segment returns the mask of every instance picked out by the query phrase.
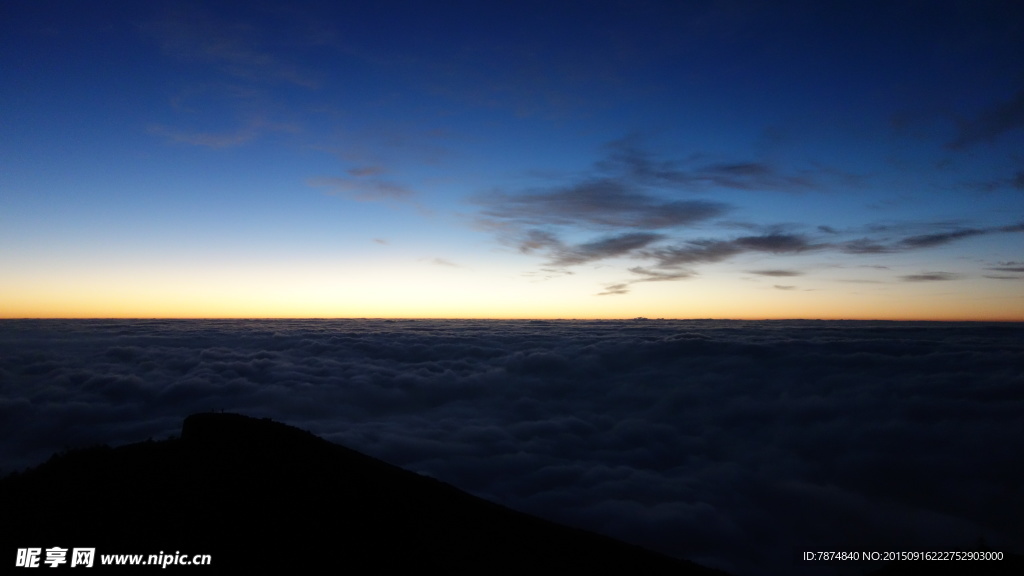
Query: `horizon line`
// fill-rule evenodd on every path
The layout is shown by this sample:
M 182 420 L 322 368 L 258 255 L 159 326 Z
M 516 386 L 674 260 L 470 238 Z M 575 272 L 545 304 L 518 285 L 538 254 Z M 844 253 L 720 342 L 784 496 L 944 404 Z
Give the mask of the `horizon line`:
M 802 318 L 798 317 L 782 318 L 669 318 L 665 317 L 653 318 L 644 317 L 586 318 L 546 317 L 364 317 L 356 316 L 346 317 L 340 316 L 336 317 L 244 316 L 155 316 L 151 317 L 143 316 L 83 316 L 81 317 L 0 317 L 0 321 L 33 320 L 82 320 L 113 321 L 148 320 L 263 320 L 267 321 L 286 320 L 360 320 L 445 321 L 457 320 L 474 321 L 561 321 L 565 322 L 584 321 L 628 321 L 647 322 L 670 321 L 748 321 L 771 322 L 799 321 L 808 322 L 919 322 L 948 323 L 1024 323 L 1024 319 L 1014 320 L 972 319 L 871 318 Z

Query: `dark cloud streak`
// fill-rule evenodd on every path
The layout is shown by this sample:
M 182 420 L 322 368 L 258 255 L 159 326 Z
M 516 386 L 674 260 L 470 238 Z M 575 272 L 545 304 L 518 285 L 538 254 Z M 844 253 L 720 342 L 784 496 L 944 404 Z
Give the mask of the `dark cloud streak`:
M 777 168 L 767 163 L 750 161 L 725 163 L 713 163 L 690 167 L 687 162 L 656 159 L 655 155 L 642 149 L 635 138 L 626 137 L 606 145 L 607 157 L 595 164 L 596 168 L 638 184 L 693 192 L 719 188 L 739 190 L 788 191 L 803 191 L 815 189 L 820 186 L 810 175 L 800 175 L 784 174 Z
M 826 246 L 813 243 L 806 236 L 799 234 L 773 233 L 755 236 L 745 236 L 729 240 L 696 240 L 648 252 L 645 255 L 656 260 L 658 268 L 671 268 L 684 265 L 719 262 L 745 252 L 764 252 L 776 254 L 792 254 L 824 248 Z
M 789 270 L 777 270 L 752 270 L 748 273 L 759 275 L 774 277 L 786 277 L 799 276 L 803 274 L 802 272 Z
M 482 213 L 486 218 L 532 226 L 544 225 L 567 226 L 595 229 L 622 229 L 655 230 L 687 226 L 722 215 L 730 208 L 724 203 L 701 200 L 665 201 L 620 181 L 604 179 L 586 181 L 568 187 L 539 192 L 511 195 L 499 193 L 478 197 L 477 202 L 483 206 Z
M 553 266 L 570 266 L 608 258 L 621 257 L 662 239 L 664 235 L 648 233 L 628 233 L 609 237 L 571 247 L 560 248 L 556 251 L 554 259 L 549 263 Z
M 909 236 L 894 242 L 885 239 L 877 240 L 866 237 L 841 243 L 839 247 L 843 252 L 854 254 L 874 254 L 895 253 L 941 246 L 969 238 L 983 236 L 998 233 L 1013 233 L 1024 232 L 1024 223 L 1011 225 L 985 228 L 967 228 Z M 879 226 L 877 232 L 892 232 L 891 226 Z
M 908 282 L 922 282 L 945 281 L 960 279 L 962 276 L 958 274 L 938 271 L 939 272 L 930 272 L 912 275 L 907 275 L 901 276 L 901 279 Z
M 330 193 L 348 197 L 354 200 L 368 202 L 391 200 L 396 201 L 406 201 L 415 195 L 414 191 L 407 187 L 397 183 L 377 178 L 352 178 L 330 177 L 309 178 L 306 183 L 311 186 L 330 189 Z
M 899 245 L 908 249 L 925 248 L 943 245 L 958 240 L 987 234 L 989 231 L 977 229 L 966 229 L 949 232 L 914 236 L 906 238 L 900 241 Z
M 982 111 L 978 116 L 971 120 L 962 122 L 957 135 L 948 145 L 951 149 L 963 149 L 977 144 L 993 142 L 1007 132 L 1024 128 L 1024 88 L 1007 101 L 996 104 Z

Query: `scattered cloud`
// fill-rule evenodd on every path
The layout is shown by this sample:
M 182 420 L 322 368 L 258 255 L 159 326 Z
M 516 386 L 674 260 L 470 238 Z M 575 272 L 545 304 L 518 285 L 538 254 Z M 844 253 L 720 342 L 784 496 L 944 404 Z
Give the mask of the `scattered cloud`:
M 617 284 L 616 294 L 624 294 L 628 285 L 643 282 L 679 280 L 692 278 L 697 274 L 688 267 L 693 265 L 720 262 L 743 253 L 756 252 L 782 254 L 786 253 L 793 254 L 824 247 L 813 243 L 804 236 L 798 234 L 770 233 L 756 236 L 744 236 L 729 240 L 692 240 L 684 243 L 636 251 L 634 256 L 640 259 L 653 261 L 653 267 L 632 267 L 629 271 L 642 277 Z M 789 274 L 785 271 L 771 270 L 766 275 L 773 276 L 798 275 L 797 271 Z
M 603 238 L 598 240 L 569 247 L 560 247 L 555 250 L 554 257 L 549 263 L 553 266 L 571 266 L 604 259 L 625 256 L 664 238 L 664 235 L 642 232 L 632 232 Z
M 626 255 L 655 258 L 660 266 L 717 261 L 745 251 L 788 253 L 812 248 L 803 238 L 782 234 L 766 234 L 723 241 L 690 241 L 673 259 L 671 246 L 645 252 L 656 243 L 669 240 L 669 234 L 684 231 L 724 215 L 732 209 L 730 205 L 720 201 L 678 198 L 681 193 L 691 194 L 717 188 L 740 190 L 799 190 L 813 188 L 817 185 L 810 174 L 788 174 L 769 164 L 754 161 L 706 163 L 662 159 L 640 147 L 637 137 L 626 137 L 605 145 L 605 157 L 595 163 L 592 170 L 571 182 L 515 192 L 494 191 L 472 199 L 480 208 L 480 225 L 495 231 L 523 253 L 541 252 L 547 254 L 551 265 L 568 266 Z M 559 239 L 568 233 L 580 234 L 590 231 L 613 232 L 593 240 L 569 246 Z M 658 277 L 684 277 L 678 273 L 659 272 Z
M 810 171 L 798 174 L 783 173 L 779 168 L 764 162 L 751 161 L 696 164 L 692 161 L 663 160 L 639 146 L 639 138 L 631 136 L 608 143 L 605 148 L 607 156 L 595 165 L 596 169 L 609 173 L 611 177 L 641 185 L 693 191 L 703 191 L 715 188 L 723 188 L 735 190 L 793 191 L 812 190 L 821 185 L 813 179 Z
M 1024 274 L 1024 263 L 1016 261 L 1000 261 L 997 266 L 989 267 L 986 269 L 998 272 L 1017 274 Z M 1001 280 L 1015 280 L 1024 279 L 1024 276 L 1001 274 L 990 274 L 984 276 L 985 278 Z
M 430 260 L 431 265 L 432 264 L 445 267 L 449 267 L 462 268 L 462 266 L 445 259 L 439 258 L 434 258 Z
M 971 182 L 966 186 L 985 192 L 990 192 L 1006 188 L 1018 190 L 1024 190 L 1024 170 L 1017 170 L 1012 176 L 990 180 L 977 182 Z
M 365 166 L 348 169 L 347 173 L 351 176 L 359 178 L 364 177 L 377 176 L 382 174 L 386 171 L 383 167 L 377 166 Z
M 744 251 L 733 242 L 722 240 L 692 240 L 687 242 L 650 251 L 646 254 L 656 261 L 659 268 L 673 268 L 691 264 L 720 262 Z
M 866 238 L 861 238 L 843 243 L 841 247 L 842 251 L 851 254 L 878 254 L 896 252 L 895 248 L 872 239 Z
M 939 271 L 941 272 L 929 272 L 913 275 L 906 275 L 899 277 L 903 280 L 909 282 L 921 282 L 946 281 L 960 279 L 962 276 L 958 274 Z
M 843 252 L 853 254 L 872 254 L 893 253 L 941 246 L 965 239 L 997 233 L 1015 233 L 1024 231 L 1024 223 L 1011 225 L 983 228 L 962 228 L 932 233 L 908 236 L 899 240 L 863 238 L 844 242 L 838 245 Z M 898 231 L 893 226 L 877 226 L 875 231 L 883 233 Z
M 213 132 L 183 129 L 157 124 L 149 126 L 148 132 L 168 139 L 174 142 L 211 148 L 230 148 L 245 144 L 269 132 L 287 132 L 294 133 L 300 131 L 297 126 L 290 124 L 269 122 L 259 119 L 251 119 L 236 129 L 224 132 Z
M 904 238 L 898 243 L 902 246 L 909 249 L 922 248 L 927 248 L 947 244 L 956 240 L 987 234 L 990 230 L 972 229 L 963 229 L 954 231 L 932 234 L 920 235 Z
M 153 134 L 166 138 L 174 142 L 211 148 L 227 148 L 242 145 L 252 140 L 258 135 L 258 131 L 252 126 L 244 127 L 232 132 L 220 133 L 181 130 L 161 125 L 151 125 L 148 131 Z
M 631 275 L 599 294 L 625 294 L 634 283 L 690 279 L 697 275 L 695 267 L 719 263 L 747 254 L 790 256 L 814 252 L 834 252 L 866 256 L 935 248 L 986 235 L 1024 231 L 1024 223 L 1006 226 L 972 227 L 955 222 L 923 224 L 889 223 L 859 228 L 861 237 L 828 225 L 811 226 L 799 224 L 774 225 L 717 220 L 735 209 L 726 202 L 691 197 L 712 190 L 763 190 L 771 192 L 822 189 L 831 172 L 825 168 L 791 174 L 763 161 L 705 162 L 700 155 L 683 160 L 664 159 L 640 147 L 638 137 L 631 136 L 606 144 L 603 157 L 588 170 L 566 182 L 515 191 L 495 191 L 472 198 L 479 208 L 477 225 L 492 232 L 523 254 L 545 256 L 545 267 L 564 268 L 616 258 L 636 259 L 637 265 L 624 267 Z M 772 277 L 798 276 L 800 271 L 767 267 L 749 273 Z M 714 223 L 719 233 L 696 236 L 695 230 L 704 230 Z M 929 281 L 928 274 L 906 276 L 907 281 Z M 601 234 L 581 242 L 566 239 Z M 735 236 L 736 230 L 753 232 Z
M 171 13 L 165 19 L 144 24 L 139 28 L 157 41 L 165 54 L 180 60 L 206 64 L 231 77 L 259 83 L 282 82 L 312 89 L 318 87 L 320 83 L 316 75 L 285 57 L 280 56 L 281 52 L 262 45 L 260 30 L 251 23 L 224 21 L 209 11 L 192 7 L 185 13 Z
M 998 267 L 994 267 L 988 268 L 990 270 L 1006 272 L 1013 272 L 1024 273 L 1024 266 L 1002 266 Z
M 691 278 L 696 274 L 689 270 L 677 270 L 673 271 L 653 270 L 642 267 L 633 267 L 628 270 L 635 274 L 642 275 L 641 279 L 632 281 L 629 283 L 666 281 L 671 281 Z
M 170 99 L 172 110 L 188 119 L 181 122 L 184 128 L 164 123 L 151 125 L 148 131 L 176 142 L 212 148 L 229 148 L 247 143 L 268 132 L 276 131 L 297 132 L 301 129 L 293 122 L 275 123 L 266 120 L 265 116 L 277 116 L 282 107 L 270 105 L 269 90 L 280 84 L 315 90 L 321 84 L 316 74 L 300 65 L 279 45 L 274 45 L 256 18 L 244 21 L 218 14 L 211 10 L 193 6 L 186 10 L 174 9 L 166 11 L 163 18 L 139 24 L 138 31 L 158 45 L 165 56 L 213 74 L 202 73 L 204 80 L 183 84 Z M 187 127 L 209 122 L 209 118 L 255 116 L 234 129 L 198 129 Z
M 702 200 L 664 200 L 624 182 L 610 179 L 596 179 L 577 183 L 570 186 L 518 194 L 494 193 L 475 199 L 483 208 L 481 213 L 484 217 L 521 225 L 538 226 L 566 226 L 588 229 L 619 229 L 657 230 L 692 225 L 724 214 L 729 208 L 725 203 Z
M 415 195 L 414 191 L 402 185 L 390 181 L 374 178 L 317 177 L 308 179 L 307 184 L 313 187 L 328 188 L 332 194 L 343 196 L 354 200 L 366 202 L 381 201 L 405 201 L 410 199 Z
M 772 270 L 752 270 L 747 272 L 749 273 L 759 275 L 774 277 L 786 277 L 799 276 L 803 274 L 802 272 L 790 270 L 785 270 L 776 269 Z
M 597 294 L 597 295 L 601 296 L 606 295 L 618 295 L 627 294 L 629 291 L 628 284 L 622 283 L 617 284 L 612 284 L 605 287 L 605 290 Z
M 805 236 L 797 234 L 783 234 L 779 233 L 737 238 L 732 242 L 737 246 L 747 251 L 768 252 L 777 254 L 784 253 L 796 253 L 821 247 L 812 244 Z
M 1024 128 L 1024 88 L 1012 96 L 1009 100 L 995 104 L 982 111 L 973 119 L 962 121 L 956 136 L 947 146 L 953 149 L 962 149 L 982 143 L 991 143 L 1007 132 Z
M 782 290 L 795 290 L 797 286 L 789 285 L 775 285 L 773 286 L 775 289 Z
M 645 255 L 655 260 L 658 268 L 672 268 L 685 265 L 719 262 L 744 252 L 763 252 L 775 254 L 794 254 L 823 248 L 827 245 L 816 244 L 802 234 L 770 233 L 761 235 L 740 237 L 730 240 L 695 240 L 647 252 Z
M 561 249 L 565 246 L 554 234 L 548 231 L 535 229 L 525 231 L 517 243 L 520 252 L 527 253 L 545 249 Z

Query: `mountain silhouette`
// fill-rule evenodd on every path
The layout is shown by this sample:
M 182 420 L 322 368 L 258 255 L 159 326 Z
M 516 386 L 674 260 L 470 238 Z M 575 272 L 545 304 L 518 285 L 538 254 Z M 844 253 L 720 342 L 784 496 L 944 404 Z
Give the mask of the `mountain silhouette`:
M 720 575 L 725 573 L 666 556 L 587 531 L 562 526 L 488 502 L 442 482 L 410 472 L 278 422 L 227 413 L 201 413 L 185 418 L 180 438 L 120 446 L 79 449 L 56 455 L 44 464 L 0 480 L 0 507 L 11 538 L 5 540 L 6 555 L 13 560 L 17 548 L 45 548 L 95 547 L 97 557 L 106 554 L 211 554 L 210 565 L 177 567 L 198 574 L 236 573 L 253 570 L 295 573 L 341 573 L 364 574 L 436 571 L 447 574 L 477 574 L 545 569 L 560 573 L 597 571 L 641 574 Z
M 728 576 L 723 572 L 660 554 L 601 535 L 552 523 L 478 498 L 445 483 L 400 468 L 282 423 L 230 413 L 201 413 L 186 417 L 179 438 L 114 447 L 101 446 L 58 453 L 40 466 L 0 479 L 0 511 L 7 536 L 2 540 L 9 569 L 18 549 L 41 548 L 40 567 L 51 547 L 72 548 L 96 548 L 93 571 L 99 568 L 99 556 L 115 554 L 210 556 L 209 566 L 167 566 L 196 574 L 234 574 L 243 572 L 376 574 L 437 571 L 446 574 L 518 573 L 529 570 L 691 576 Z M 1006 553 L 1003 561 L 893 562 L 871 574 L 881 576 L 958 574 L 1024 574 L 1024 557 Z M 102 568 L 125 573 L 151 571 L 156 567 L 107 566 Z

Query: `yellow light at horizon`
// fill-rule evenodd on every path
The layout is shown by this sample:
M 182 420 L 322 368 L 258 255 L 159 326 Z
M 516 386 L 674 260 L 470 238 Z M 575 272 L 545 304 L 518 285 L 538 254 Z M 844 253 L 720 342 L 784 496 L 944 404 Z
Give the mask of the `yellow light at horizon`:
M 645 282 L 629 285 L 630 294 L 597 296 L 603 287 L 622 279 L 614 270 L 545 280 L 499 269 L 457 268 L 416 261 L 399 266 L 367 262 L 328 267 L 308 262 L 266 267 L 238 264 L 230 266 L 205 265 L 169 267 L 149 266 L 91 271 L 80 268 L 5 279 L 0 286 L 1 318 L 320 318 L 339 317 L 422 318 L 582 318 L 605 319 L 642 317 L 659 318 L 778 319 L 787 318 L 1024 321 L 1024 298 L 1003 285 L 987 286 L 951 282 L 943 286 L 897 283 L 860 290 L 854 285 L 802 278 L 793 289 L 776 289 L 786 281 L 740 279 L 734 274 L 709 275 L 675 282 Z

